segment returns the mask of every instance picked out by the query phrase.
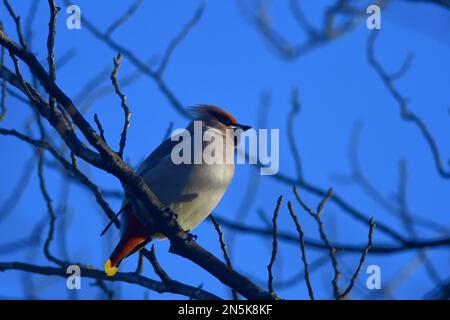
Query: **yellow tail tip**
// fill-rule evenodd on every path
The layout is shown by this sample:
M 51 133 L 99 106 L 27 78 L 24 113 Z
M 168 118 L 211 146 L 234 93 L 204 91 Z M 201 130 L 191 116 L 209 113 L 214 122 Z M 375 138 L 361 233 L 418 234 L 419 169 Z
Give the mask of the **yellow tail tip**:
M 111 266 L 111 261 L 112 260 L 108 259 L 105 264 L 104 266 L 104 270 L 108 277 L 109 276 L 113 276 L 117 273 L 118 269 L 117 266 Z

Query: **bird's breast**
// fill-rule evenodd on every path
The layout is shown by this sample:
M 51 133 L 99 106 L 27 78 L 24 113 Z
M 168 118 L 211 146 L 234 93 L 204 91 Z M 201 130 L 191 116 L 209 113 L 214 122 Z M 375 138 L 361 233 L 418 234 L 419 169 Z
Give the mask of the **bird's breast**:
M 169 158 L 162 161 L 155 167 L 147 173 L 144 178 L 151 189 L 167 207 L 177 214 L 177 220 L 184 230 L 191 230 L 207 217 L 215 208 L 225 193 L 234 175 L 234 164 L 185 164 L 175 165 Z

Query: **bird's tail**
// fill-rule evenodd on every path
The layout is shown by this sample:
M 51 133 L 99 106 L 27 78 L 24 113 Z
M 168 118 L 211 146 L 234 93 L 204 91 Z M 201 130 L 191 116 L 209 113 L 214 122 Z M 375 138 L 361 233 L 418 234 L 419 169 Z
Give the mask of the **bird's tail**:
M 130 237 L 122 237 L 122 238 L 106 262 L 104 266 L 105 273 L 109 276 L 113 276 L 117 273 L 118 267 L 122 260 L 140 249 L 148 242 L 147 237 L 141 236 L 132 236 Z
M 117 273 L 118 267 L 122 260 L 141 249 L 152 239 L 152 233 L 141 224 L 133 212 L 127 211 L 124 218 L 124 231 L 119 242 L 106 262 L 104 266 L 105 273 L 109 276 L 113 276 Z

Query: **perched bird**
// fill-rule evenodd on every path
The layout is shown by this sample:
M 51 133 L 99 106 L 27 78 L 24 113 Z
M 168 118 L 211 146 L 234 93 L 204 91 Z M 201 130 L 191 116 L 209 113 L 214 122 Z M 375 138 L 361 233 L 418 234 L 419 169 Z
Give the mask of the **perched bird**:
M 196 164 L 193 159 L 202 159 L 203 153 L 214 140 L 222 145 L 214 152 L 223 152 L 225 160 L 225 150 L 231 150 L 233 157 L 236 146 L 243 131 L 249 130 L 249 126 L 239 124 L 233 116 L 218 107 L 210 105 L 202 105 L 194 108 L 195 118 L 184 131 L 192 136 L 190 147 L 192 162 L 177 164 L 173 162 L 172 151 L 179 142 L 172 137 L 166 140 L 147 157 L 139 167 L 137 171 L 143 178 L 149 187 L 163 203 L 175 213 L 177 221 L 184 230 L 190 231 L 203 221 L 217 205 L 228 188 L 234 174 L 234 163 L 225 161 L 216 163 L 204 163 Z M 163 235 L 156 230 L 152 230 L 143 226 L 133 211 L 144 210 L 138 201 L 125 197 L 121 211 L 122 215 L 121 232 L 120 240 L 104 266 L 105 273 L 109 276 L 116 274 L 119 264 L 125 258 L 141 249 L 153 239 L 164 239 Z M 201 144 L 199 149 L 194 147 L 195 136 L 199 123 L 202 129 L 202 134 L 207 131 L 213 135 L 215 139 L 208 139 L 200 138 Z

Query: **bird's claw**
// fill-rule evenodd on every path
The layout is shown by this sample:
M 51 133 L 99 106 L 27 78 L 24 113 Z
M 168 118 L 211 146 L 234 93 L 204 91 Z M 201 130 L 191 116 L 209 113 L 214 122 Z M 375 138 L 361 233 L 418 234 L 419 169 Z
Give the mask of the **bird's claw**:
M 178 215 L 174 212 L 173 211 L 169 211 L 169 213 L 172 219 L 178 220 L 176 219 L 178 219 Z
M 198 236 L 197 235 L 190 232 L 190 230 L 187 230 L 188 237 L 188 241 L 195 240 L 197 240 Z

